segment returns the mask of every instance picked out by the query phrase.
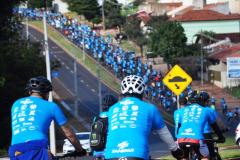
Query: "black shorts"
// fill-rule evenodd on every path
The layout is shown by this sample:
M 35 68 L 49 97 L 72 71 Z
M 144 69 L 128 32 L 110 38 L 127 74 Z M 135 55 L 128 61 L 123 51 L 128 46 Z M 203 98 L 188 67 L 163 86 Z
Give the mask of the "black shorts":
M 187 142 L 183 142 L 178 144 L 181 149 L 183 150 L 184 154 L 184 158 L 188 158 L 189 156 L 190 151 L 194 151 L 194 154 L 195 152 L 198 156 L 199 157 L 205 157 L 202 155 L 201 154 L 199 150 L 200 150 L 200 144 L 196 143 Z

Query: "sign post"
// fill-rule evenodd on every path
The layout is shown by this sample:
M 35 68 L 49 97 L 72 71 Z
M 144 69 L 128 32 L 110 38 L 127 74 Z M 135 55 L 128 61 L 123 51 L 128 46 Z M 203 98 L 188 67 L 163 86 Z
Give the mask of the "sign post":
M 179 109 L 179 96 L 186 88 L 192 81 L 192 79 L 179 65 L 175 65 L 165 77 L 164 76 L 163 82 L 177 97 L 177 101 L 178 107 Z

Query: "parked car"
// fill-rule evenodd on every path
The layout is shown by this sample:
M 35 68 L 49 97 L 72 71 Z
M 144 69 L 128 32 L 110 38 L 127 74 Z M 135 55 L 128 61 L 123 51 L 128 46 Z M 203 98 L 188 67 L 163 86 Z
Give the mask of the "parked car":
M 235 140 L 238 146 L 240 146 L 240 123 L 239 123 L 236 129 L 236 131 Z
M 76 133 L 76 135 L 80 142 L 82 146 L 85 150 L 90 153 L 91 152 L 90 143 L 90 132 L 78 132 L 80 133 Z M 73 145 L 72 145 L 68 139 L 64 139 L 63 150 L 63 154 L 66 154 L 74 151 L 75 149 Z

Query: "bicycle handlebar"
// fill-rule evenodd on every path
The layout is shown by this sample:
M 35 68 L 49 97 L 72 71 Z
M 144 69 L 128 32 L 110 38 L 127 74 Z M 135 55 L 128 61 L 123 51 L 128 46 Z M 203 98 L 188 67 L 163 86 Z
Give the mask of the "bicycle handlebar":
M 60 158 L 75 157 L 81 157 L 88 156 L 86 151 L 79 152 L 75 151 L 68 153 L 61 156 L 57 156 L 58 160 Z
M 221 130 L 222 133 L 225 133 L 229 131 L 229 128 L 226 128 Z M 215 132 L 209 132 L 209 133 L 206 133 L 206 134 L 211 134 L 211 135 L 217 134 Z M 205 133 L 204 134 L 205 134 Z

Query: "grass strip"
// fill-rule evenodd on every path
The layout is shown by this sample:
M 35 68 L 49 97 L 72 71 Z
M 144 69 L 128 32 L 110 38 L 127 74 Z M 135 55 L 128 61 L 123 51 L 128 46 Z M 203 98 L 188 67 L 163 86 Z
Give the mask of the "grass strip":
M 83 58 L 83 53 L 81 49 L 80 49 L 72 43 L 60 33 L 54 29 L 52 27 L 48 26 L 48 36 L 55 42 L 62 47 L 67 51 L 73 56 L 77 57 L 77 60 L 89 70 L 93 75 L 97 76 L 98 69 L 100 69 L 100 77 L 101 81 L 118 93 L 120 92 L 120 85 L 117 79 L 108 71 L 102 66 L 97 64 L 99 63 L 98 62 L 88 55 L 86 54 L 85 62 Z M 32 21 L 28 23 L 34 27 L 39 29 L 39 30 L 43 31 L 43 25 L 41 21 Z
M 226 160 L 226 159 L 235 158 L 240 158 L 240 154 L 239 149 L 233 149 L 229 150 L 223 150 L 219 152 L 221 157 Z M 170 156 L 166 156 L 160 157 L 160 160 L 175 160 L 175 158 L 173 158 L 173 157 L 169 155 Z

